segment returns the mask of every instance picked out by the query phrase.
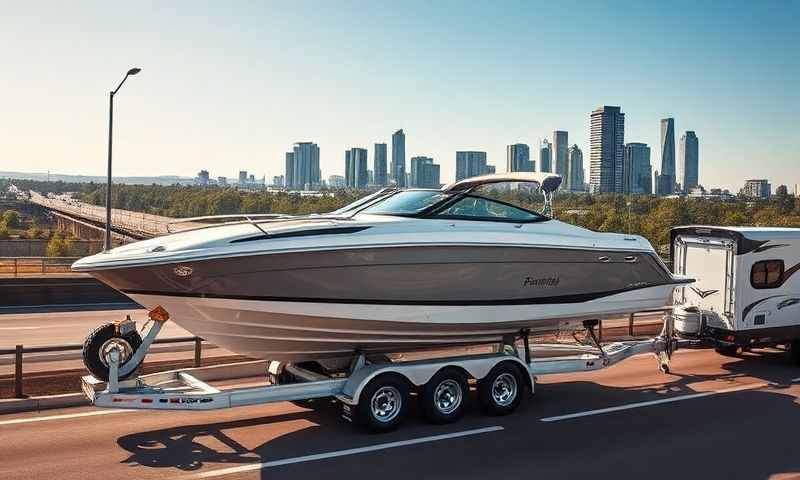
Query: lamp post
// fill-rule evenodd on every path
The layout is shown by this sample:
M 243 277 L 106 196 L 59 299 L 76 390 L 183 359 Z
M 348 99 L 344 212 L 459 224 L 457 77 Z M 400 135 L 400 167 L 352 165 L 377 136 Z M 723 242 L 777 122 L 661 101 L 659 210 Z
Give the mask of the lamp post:
M 105 250 L 110 250 L 112 246 L 111 238 L 111 194 L 112 172 L 112 141 L 113 119 L 113 105 L 114 97 L 129 76 L 138 74 L 141 70 L 140 68 L 131 68 L 116 88 L 116 89 L 110 92 L 109 101 L 109 122 L 108 145 L 107 185 L 106 200 L 106 214 L 105 237 Z

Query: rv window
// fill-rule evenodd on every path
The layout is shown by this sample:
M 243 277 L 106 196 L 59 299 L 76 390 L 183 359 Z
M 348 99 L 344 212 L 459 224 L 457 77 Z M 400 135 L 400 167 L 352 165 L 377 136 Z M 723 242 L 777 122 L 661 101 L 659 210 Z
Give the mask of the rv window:
M 751 285 L 757 289 L 766 289 L 779 287 L 782 283 L 782 279 L 784 271 L 784 262 L 781 260 L 768 260 L 756 262 L 753 266 L 751 272 Z

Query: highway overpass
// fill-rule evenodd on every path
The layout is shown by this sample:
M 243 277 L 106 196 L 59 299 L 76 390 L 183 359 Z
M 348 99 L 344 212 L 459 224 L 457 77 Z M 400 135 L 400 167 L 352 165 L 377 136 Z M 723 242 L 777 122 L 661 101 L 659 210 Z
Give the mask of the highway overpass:
M 106 207 L 84 203 L 66 196 L 46 197 L 36 192 L 30 191 L 30 201 L 51 212 L 61 230 L 69 231 L 77 237 L 86 239 L 103 238 L 106 218 Z M 112 213 L 112 229 L 116 241 L 123 243 L 129 241 L 150 238 L 169 233 L 168 228 L 169 223 L 176 220 L 173 218 L 113 208 Z

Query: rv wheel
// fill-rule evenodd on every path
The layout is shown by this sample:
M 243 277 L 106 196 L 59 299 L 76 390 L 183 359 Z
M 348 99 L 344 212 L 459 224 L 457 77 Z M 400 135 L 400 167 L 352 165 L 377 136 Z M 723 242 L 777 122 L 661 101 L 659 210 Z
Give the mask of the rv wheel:
M 393 430 L 400 424 L 408 409 L 409 401 L 409 386 L 404 379 L 394 375 L 381 375 L 370 381 L 364 388 L 359 397 L 359 403 L 355 406 L 357 423 L 371 433 L 383 433 Z
M 100 326 L 90 333 L 83 344 L 83 360 L 86 367 L 97 379 L 108 382 L 109 374 L 108 356 L 112 348 L 117 348 L 120 353 L 120 367 L 128 361 L 142 344 L 142 338 L 136 330 L 123 336 L 117 334 L 117 326 L 111 322 Z M 137 372 L 136 368 L 120 380 L 132 376 Z
M 433 376 L 422 388 L 420 401 L 424 416 L 433 423 L 441 424 L 454 422 L 463 416 L 466 410 L 469 387 L 466 377 L 462 372 L 454 369 L 445 369 Z
M 478 384 L 478 397 L 481 409 L 487 414 L 496 416 L 510 414 L 521 402 L 523 392 L 525 388 L 525 381 L 516 365 L 510 362 L 503 362 L 494 367 Z

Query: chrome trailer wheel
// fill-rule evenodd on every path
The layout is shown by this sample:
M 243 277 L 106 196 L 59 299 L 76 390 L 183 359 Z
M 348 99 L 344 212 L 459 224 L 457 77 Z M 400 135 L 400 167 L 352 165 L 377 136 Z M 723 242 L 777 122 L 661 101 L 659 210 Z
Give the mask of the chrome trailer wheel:
M 433 376 L 422 388 L 420 400 L 423 414 L 430 421 L 434 423 L 451 423 L 462 417 L 466 411 L 469 388 L 467 379 L 461 371 L 454 369 L 445 369 Z
M 479 383 L 478 393 L 481 410 L 490 415 L 505 415 L 511 413 L 521 402 L 523 393 L 527 386 L 520 370 L 515 364 L 506 361 L 495 366 Z
M 395 375 L 382 375 L 372 380 L 365 386 L 360 395 L 359 402 L 356 406 L 356 417 L 360 426 L 373 433 L 379 433 L 391 431 L 401 423 L 408 409 L 409 401 L 409 386 L 405 380 Z

